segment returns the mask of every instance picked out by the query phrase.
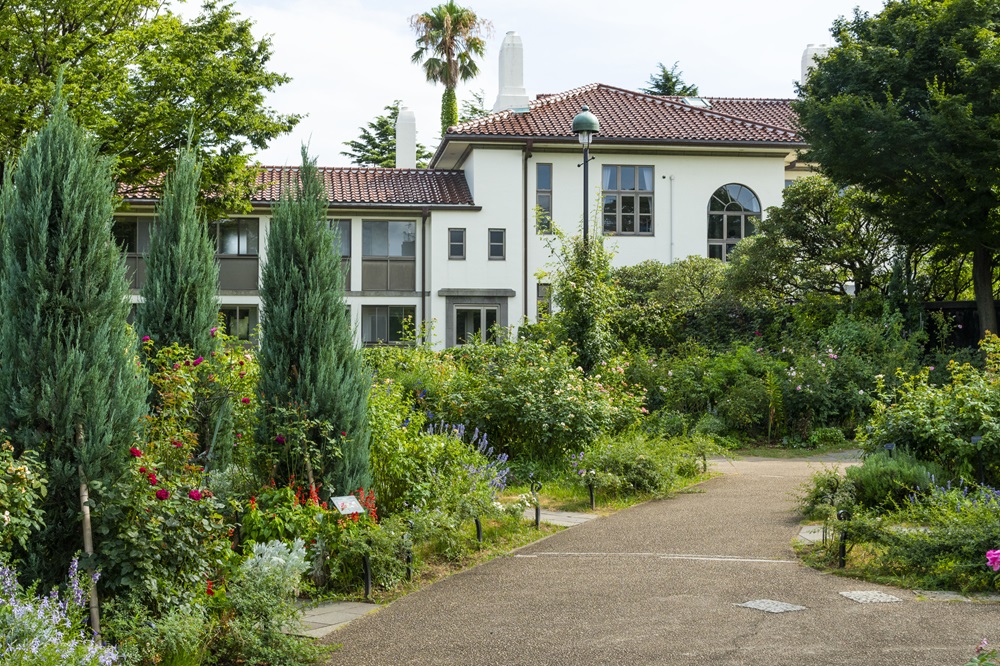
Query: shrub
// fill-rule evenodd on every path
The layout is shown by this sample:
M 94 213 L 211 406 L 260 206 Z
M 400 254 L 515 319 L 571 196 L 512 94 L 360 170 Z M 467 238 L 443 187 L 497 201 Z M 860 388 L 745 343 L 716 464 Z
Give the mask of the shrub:
M 12 666 L 109 666 L 119 661 L 114 648 L 102 646 L 83 636 L 82 620 L 86 599 L 84 589 L 91 581 L 82 582 L 76 570 L 77 560 L 71 562 L 70 583 L 71 597 L 61 601 L 58 592 L 39 597 L 24 591 L 18 584 L 15 570 L 0 562 L 0 644 L 3 648 L 3 663 Z
M 572 478 L 582 485 L 592 485 L 597 489 L 617 495 L 645 494 L 663 495 L 669 492 L 678 476 L 692 477 L 703 471 L 702 467 L 707 455 L 712 455 L 720 451 L 709 438 L 698 436 L 664 439 L 643 432 L 641 428 L 635 428 L 616 436 L 604 436 L 577 453 L 568 452 L 567 456 Z
M 139 442 L 129 450 L 127 472 L 105 491 L 110 499 L 97 507 L 102 538 L 98 543 L 107 586 L 116 592 L 141 587 L 151 611 L 156 615 L 182 604 L 201 591 L 207 579 L 226 566 L 231 553 L 230 534 L 235 525 L 226 506 L 212 495 L 204 468 L 194 463 L 202 448 L 196 431 L 198 394 L 206 386 L 220 393 L 252 392 L 246 384 L 253 363 L 225 337 L 215 356 L 192 358 L 193 352 L 177 345 L 157 348 L 151 339 L 143 344 L 151 371 L 150 381 L 156 390 L 156 408 L 144 420 Z M 253 405 L 236 400 L 229 424 L 232 429 L 248 427 L 253 417 Z M 249 459 L 250 438 L 243 440 L 230 431 L 220 441 L 244 443 L 235 455 L 239 459 Z M 214 457 L 210 448 L 204 455 L 210 462 Z
M 947 486 L 935 486 L 924 496 L 913 496 L 903 503 L 898 513 L 876 518 L 866 512 L 850 522 L 850 533 L 854 541 L 872 544 L 877 556 L 864 565 L 875 575 L 890 575 L 900 577 L 905 585 L 926 589 L 954 589 L 966 591 L 1000 591 L 1000 577 L 985 565 L 985 552 L 1000 543 L 1000 491 L 990 487 Z
M 285 632 L 296 630 L 301 612 L 293 601 L 307 566 L 304 545 L 300 539 L 288 545 L 276 541 L 265 544 L 254 544 L 252 555 L 241 566 L 226 586 L 225 595 L 214 595 L 216 610 L 221 619 L 218 636 L 213 651 L 215 660 L 222 663 L 239 663 L 258 666 L 295 666 L 312 663 L 323 649 L 306 639 Z
M 997 386 L 1000 363 L 1000 339 L 991 335 L 980 344 L 986 355 L 986 369 L 980 370 L 968 364 L 952 364 L 949 369 L 950 381 L 939 386 L 930 381 L 930 367 L 915 374 L 897 373 L 897 386 L 886 386 L 885 379 L 880 378 L 877 401 L 873 405 L 873 414 L 865 428 L 859 429 L 858 440 L 870 451 L 877 450 L 889 443 L 906 448 L 919 458 L 938 463 L 953 476 L 973 478 L 982 472 L 987 479 L 1000 478 L 1000 391 Z M 972 443 L 971 436 L 981 436 L 981 440 Z
M 837 469 L 826 468 L 814 473 L 810 481 L 804 485 L 802 494 L 799 499 L 799 509 L 808 520 L 830 519 L 839 509 L 851 509 L 855 504 L 853 483 L 845 478 Z
M 215 623 L 208 617 L 204 603 L 191 602 L 170 609 L 158 617 L 151 613 L 141 595 L 133 592 L 114 599 L 105 605 L 105 620 L 102 626 L 102 637 L 116 646 L 122 663 L 127 666 L 198 666 L 205 661 L 214 633 Z
M 24 452 L 19 458 L 15 457 L 13 447 L 7 440 L 0 442 L 0 553 L 11 551 L 12 546 L 17 543 L 23 550 L 32 534 L 43 526 L 44 514 L 40 504 L 47 492 L 47 479 L 35 453 L 31 451 Z
M 464 368 L 448 386 L 448 393 L 438 397 L 431 407 L 438 418 L 450 423 L 461 423 L 489 434 L 493 444 L 513 457 L 525 456 L 541 460 L 557 460 L 563 449 L 595 438 L 602 433 L 619 430 L 635 422 L 642 415 L 642 390 L 629 384 L 624 378 L 626 369 L 624 363 L 601 362 L 589 376 L 585 374 L 568 347 L 547 341 L 522 341 L 493 345 L 467 345 L 454 354 Z
M 808 441 L 811 448 L 841 448 L 847 446 L 848 442 L 843 432 L 839 428 L 827 427 L 822 427 L 814 430 L 810 435 Z
M 470 433 L 463 425 L 451 426 L 441 424 L 428 431 L 426 413 L 413 409 L 402 387 L 390 379 L 383 379 L 371 390 L 370 413 L 373 435 L 372 465 L 375 491 L 385 515 L 401 513 L 415 506 L 425 511 L 439 510 L 463 520 L 488 513 L 498 491 L 503 489 L 507 473 L 506 455 L 495 455 L 484 434 L 476 430 Z M 472 439 L 471 445 L 464 440 L 468 437 Z
M 862 465 L 848 467 L 846 473 L 847 479 L 853 486 L 855 500 L 858 505 L 867 509 L 878 510 L 886 510 L 903 505 L 908 497 L 928 492 L 935 480 L 944 481 L 944 472 L 940 467 L 931 463 L 919 461 L 906 451 L 899 450 L 890 456 L 886 451 L 867 455 Z

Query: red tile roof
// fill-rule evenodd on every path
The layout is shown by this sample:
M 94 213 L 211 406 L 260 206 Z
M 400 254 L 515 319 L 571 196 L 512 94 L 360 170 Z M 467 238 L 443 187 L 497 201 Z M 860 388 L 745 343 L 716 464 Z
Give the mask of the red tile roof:
M 584 104 L 599 118 L 601 130 L 595 141 L 612 140 L 665 143 L 774 144 L 802 145 L 802 140 L 789 125 L 792 115 L 788 100 L 744 100 L 707 98 L 712 108 L 703 108 L 689 105 L 680 98 L 654 96 L 602 84 L 592 84 L 559 94 L 542 96 L 530 102 L 528 112 L 503 111 L 450 128 L 445 140 L 456 140 L 467 137 L 554 138 L 572 138 L 572 120 Z
M 329 202 L 335 204 L 425 205 L 473 206 L 474 202 L 462 171 L 422 169 L 366 168 L 356 167 L 319 167 L 319 171 Z M 299 167 L 263 167 L 258 182 L 261 188 L 253 198 L 253 202 L 277 202 L 293 177 L 298 180 Z
M 708 102 L 710 106 L 707 111 L 716 112 L 730 116 L 789 130 L 795 133 L 797 124 L 797 118 L 789 103 L 793 100 L 783 99 L 739 98 L 721 98 L 701 96 L 700 99 Z M 663 97 L 677 103 L 687 103 L 685 97 Z
M 414 206 L 475 206 L 463 172 L 437 169 L 409 169 L 342 167 L 318 167 L 330 205 L 340 206 L 359 205 Z M 258 188 L 250 203 L 261 204 L 278 202 L 293 178 L 298 182 L 300 169 L 295 167 L 262 166 L 257 179 Z M 159 198 L 161 179 L 157 178 L 150 186 L 122 187 L 119 192 L 127 199 L 134 201 L 152 201 Z

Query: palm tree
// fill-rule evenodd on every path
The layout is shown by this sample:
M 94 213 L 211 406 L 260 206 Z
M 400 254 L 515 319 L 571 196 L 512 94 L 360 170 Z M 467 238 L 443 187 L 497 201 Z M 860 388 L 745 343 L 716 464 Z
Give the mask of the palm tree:
M 492 23 L 478 17 L 473 10 L 456 5 L 454 0 L 450 0 L 424 13 L 412 16 L 409 23 L 417 35 L 416 43 L 418 50 L 412 55 L 412 62 L 418 63 L 422 60 L 427 80 L 433 83 L 444 83 L 445 89 L 442 99 L 442 137 L 451 125 L 457 124 L 458 110 L 455 88 L 458 82 L 473 79 L 479 71 L 474 57 L 483 57 L 485 50 L 485 40 L 492 32 Z

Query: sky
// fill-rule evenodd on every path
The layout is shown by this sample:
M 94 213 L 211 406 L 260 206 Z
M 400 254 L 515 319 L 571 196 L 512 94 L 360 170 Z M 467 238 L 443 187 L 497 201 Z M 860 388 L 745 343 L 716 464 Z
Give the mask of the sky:
M 478 78 L 457 88 L 459 101 L 469 99 L 471 91 L 483 90 L 490 109 L 498 93 L 498 53 L 505 32 L 515 31 L 523 38 L 526 94 L 555 93 L 596 82 L 632 89 L 642 88 L 660 61 L 669 68 L 676 61 L 684 81 L 698 86 L 702 95 L 737 97 L 794 97 L 803 51 L 808 44 L 832 44 L 830 29 L 837 16 L 851 16 L 855 8 L 875 14 L 883 8 L 883 0 L 472 0 L 458 1 L 493 24 Z M 256 157 L 267 166 L 299 164 L 300 146 L 306 142 L 321 166 L 348 166 L 351 160 L 341 155 L 345 141 L 356 139 L 363 127 L 397 99 L 416 113 L 417 140 L 433 151 L 439 139 L 441 86 L 427 83 L 422 68 L 409 60 L 416 49 L 408 18 L 429 9 L 442 0 L 234 0 L 237 11 L 253 21 L 257 37 L 270 36 L 273 52 L 271 68 L 293 78 L 268 98 L 268 105 L 278 111 L 306 116 L 290 134 L 277 138 Z M 179 9 L 187 15 L 197 11 L 198 4 L 190 1 Z

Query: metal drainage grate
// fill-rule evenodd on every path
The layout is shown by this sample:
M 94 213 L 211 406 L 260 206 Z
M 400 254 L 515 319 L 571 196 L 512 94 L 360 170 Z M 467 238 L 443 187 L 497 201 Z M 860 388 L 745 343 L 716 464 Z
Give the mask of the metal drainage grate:
M 892 603 L 901 602 L 902 600 L 894 596 L 876 591 L 849 591 L 847 592 L 840 592 L 840 595 L 859 603 Z
M 740 604 L 734 604 L 734 605 L 763 611 L 771 613 L 781 613 L 805 610 L 806 607 L 786 603 L 774 600 L 764 599 L 759 599 Z

